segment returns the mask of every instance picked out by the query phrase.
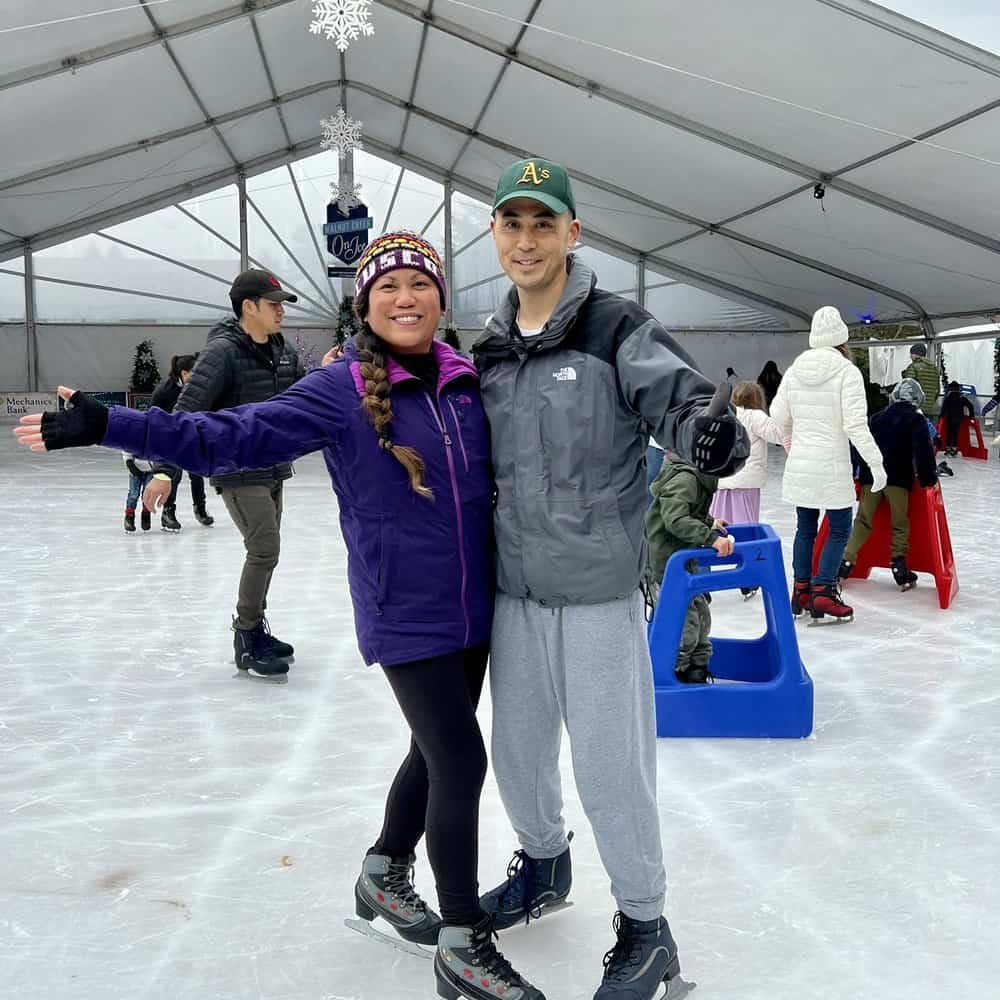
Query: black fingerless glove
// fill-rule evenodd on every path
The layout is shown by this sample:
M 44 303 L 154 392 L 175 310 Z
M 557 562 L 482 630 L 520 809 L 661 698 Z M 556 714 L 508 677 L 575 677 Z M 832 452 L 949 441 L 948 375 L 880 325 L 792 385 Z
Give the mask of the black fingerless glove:
M 130 474 L 137 478 L 142 478 L 143 474 L 133 459 L 127 459 L 125 464 Z
M 41 431 L 46 450 L 51 451 L 67 448 L 93 445 L 102 443 L 107 431 L 109 415 L 108 409 L 78 389 L 74 394 L 64 410 L 56 412 L 47 411 L 43 415 L 41 423 Z
M 728 407 L 732 387 L 724 383 L 719 385 L 709 405 L 694 420 L 694 440 L 692 452 L 693 464 L 702 472 L 713 475 L 727 469 L 735 458 L 747 458 L 746 453 L 734 454 L 741 426 Z

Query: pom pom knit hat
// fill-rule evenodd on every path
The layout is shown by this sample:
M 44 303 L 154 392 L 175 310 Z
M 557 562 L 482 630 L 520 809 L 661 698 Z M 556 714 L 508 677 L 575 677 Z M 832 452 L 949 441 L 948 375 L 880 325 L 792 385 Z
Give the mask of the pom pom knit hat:
M 384 234 L 371 242 L 358 262 L 355 281 L 355 304 L 359 315 L 363 317 L 367 312 L 369 290 L 379 276 L 388 271 L 401 268 L 410 268 L 423 272 L 437 284 L 440 293 L 442 309 L 446 308 L 447 290 L 443 264 L 439 254 L 432 245 L 417 234 L 406 230 L 400 230 Z

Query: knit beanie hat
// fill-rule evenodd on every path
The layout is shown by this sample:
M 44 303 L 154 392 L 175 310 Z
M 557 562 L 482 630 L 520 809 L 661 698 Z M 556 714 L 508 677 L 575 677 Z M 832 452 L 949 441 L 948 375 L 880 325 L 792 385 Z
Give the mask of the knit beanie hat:
M 892 392 L 892 399 L 898 401 L 904 401 L 910 403 L 918 409 L 923 406 L 925 399 L 925 394 L 920 384 L 916 380 L 908 378 L 903 378 L 898 384 Z
M 379 276 L 388 271 L 401 268 L 410 268 L 423 272 L 437 284 L 440 293 L 442 309 L 446 308 L 447 292 L 443 263 L 435 248 L 417 234 L 406 230 L 398 230 L 381 235 L 369 244 L 358 263 L 355 282 L 355 305 L 359 315 L 363 317 L 367 312 L 369 290 Z
M 823 306 L 815 312 L 812 319 L 809 343 L 811 348 L 834 347 L 847 342 L 849 338 L 849 331 L 838 310 L 831 306 Z
M 925 345 L 921 344 L 915 344 L 911 346 L 909 354 L 913 356 L 927 357 L 927 349 Z

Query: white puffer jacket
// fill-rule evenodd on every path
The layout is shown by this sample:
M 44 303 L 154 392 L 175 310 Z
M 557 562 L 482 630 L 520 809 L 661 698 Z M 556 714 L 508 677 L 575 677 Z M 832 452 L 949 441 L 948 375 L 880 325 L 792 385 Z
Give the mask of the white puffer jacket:
M 737 406 L 736 411 L 737 420 L 747 429 L 751 444 L 749 457 L 743 467 L 737 474 L 719 480 L 717 489 L 741 489 L 760 488 L 765 484 L 767 476 L 767 443 L 782 444 L 784 437 L 781 428 L 764 411 L 756 409 L 747 409 Z
M 877 487 L 885 481 L 882 456 L 868 428 L 866 400 L 861 372 L 834 347 L 806 349 L 786 371 L 771 406 L 771 417 L 792 442 L 786 463 L 783 484 L 783 500 L 797 506 L 822 509 L 840 509 L 852 506 L 855 500 L 850 447 L 851 442 L 871 469 Z

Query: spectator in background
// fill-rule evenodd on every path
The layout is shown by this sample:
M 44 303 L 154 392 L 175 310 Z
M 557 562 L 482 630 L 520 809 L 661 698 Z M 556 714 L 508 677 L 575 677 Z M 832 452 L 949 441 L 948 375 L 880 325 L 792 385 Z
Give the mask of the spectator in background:
M 153 466 L 152 462 L 137 457 L 127 452 L 123 452 L 123 459 L 130 476 L 129 488 L 126 501 L 124 520 L 124 529 L 127 534 L 136 532 L 135 519 L 135 512 L 136 506 L 146 486 L 153 477 Z M 141 526 L 143 531 L 150 531 L 151 521 L 151 513 L 144 505 L 141 512 Z
M 913 344 L 910 350 L 911 364 L 901 372 L 901 378 L 912 378 L 919 383 L 924 393 L 925 399 L 924 411 L 928 416 L 936 415 L 938 411 L 937 401 L 941 391 L 941 378 L 937 367 L 927 360 L 927 347 L 922 344 Z
M 769 412 L 771 404 L 782 380 L 782 376 L 774 360 L 768 360 L 758 376 L 757 381 L 763 391 L 765 400 L 765 410 Z
M 181 355 L 172 357 L 169 376 L 157 387 L 152 396 L 151 405 L 159 408 L 168 413 L 172 412 L 183 388 L 189 380 L 198 356 L 199 355 Z M 189 474 L 190 485 L 194 514 L 199 523 L 206 527 L 214 524 L 214 518 L 207 513 L 204 479 L 196 474 Z M 182 525 L 176 519 L 175 505 L 180 476 L 173 479 L 171 492 L 163 508 L 161 519 L 161 527 L 168 531 L 179 531 Z
M 971 402 L 961 391 L 961 387 L 957 381 L 953 381 L 948 384 L 948 390 L 942 401 L 941 410 L 945 425 L 945 452 L 947 456 L 952 457 L 958 455 L 958 437 L 962 422 L 965 417 L 974 418 L 975 412 Z

